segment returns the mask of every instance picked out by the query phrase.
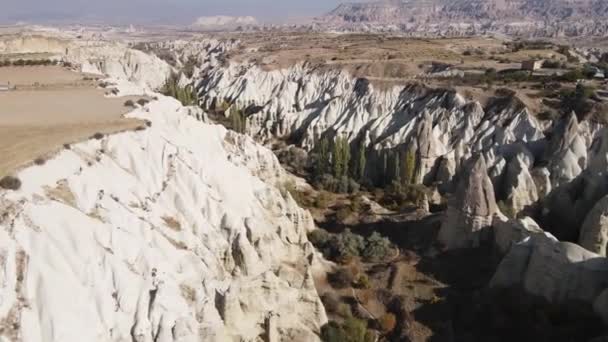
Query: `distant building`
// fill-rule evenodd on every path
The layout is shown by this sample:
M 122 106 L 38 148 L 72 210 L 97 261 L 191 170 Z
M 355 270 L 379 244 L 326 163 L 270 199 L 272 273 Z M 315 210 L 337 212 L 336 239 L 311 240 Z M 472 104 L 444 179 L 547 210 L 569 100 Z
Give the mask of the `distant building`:
M 533 71 L 541 69 L 543 64 L 543 60 L 527 60 L 523 62 L 522 63 L 521 68 L 522 70 L 526 70 Z

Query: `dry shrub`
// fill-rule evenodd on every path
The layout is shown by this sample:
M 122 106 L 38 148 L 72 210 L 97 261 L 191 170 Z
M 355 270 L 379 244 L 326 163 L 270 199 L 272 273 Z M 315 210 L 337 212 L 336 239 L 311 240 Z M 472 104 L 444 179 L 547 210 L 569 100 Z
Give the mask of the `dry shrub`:
M 332 313 L 337 313 L 339 308 L 340 302 L 338 295 L 332 292 L 327 292 L 321 296 L 321 300 L 327 312 Z
M 92 137 L 92 139 L 100 140 L 104 138 L 104 134 L 103 134 L 99 132 L 95 133 Z
M 45 164 L 46 160 L 44 158 L 40 157 L 39 157 L 34 160 L 34 164 L 40 166 Z
M 358 276 L 355 281 L 354 284 L 355 287 L 361 289 L 369 289 L 371 286 L 369 279 L 369 278 L 366 274 L 362 274 Z
M 344 318 L 347 318 L 352 316 L 351 306 L 345 303 L 340 303 L 335 313 Z
M 180 222 L 175 219 L 174 217 L 165 216 L 161 218 L 167 226 L 173 230 L 177 231 L 181 231 L 181 226 Z
M 18 178 L 11 176 L 6 176 L 0 180 L 0 188 L 2 188 L 8 190 L 15 190 L 13 191 L 19 190 L 22 184 L 20 180 Z
M 336 271 L 328 275 L 328 281 L 334 288 L 339 289 L 350 287 L 354 279 L 352 272 L 347 268 L 341 268 Z
M 375 296 L 374 291 L 370 289 L 365 289 L 367 290 L 362 290 L 358 291 L 357 296 L 358 300 L 363 304 L 365 305 L 366 304 Z
M 388 313 L 382 316 L 381 316 L 379 320 L 379 324 L 383 332 L 388 333 L 394 330 L 396 326 L 396 319 L 395 315 L 391 313 Z

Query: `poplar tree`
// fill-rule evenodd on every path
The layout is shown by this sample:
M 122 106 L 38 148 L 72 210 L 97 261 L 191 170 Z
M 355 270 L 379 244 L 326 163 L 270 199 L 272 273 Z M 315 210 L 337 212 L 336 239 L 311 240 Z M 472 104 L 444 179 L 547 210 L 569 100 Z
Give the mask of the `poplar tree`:
M 356 177 L 358 177 L 359 183 L 363 181 L 365 177 L 366 159 L 366 151 L 364 141 L 362 140 L 359 144 L 358 157 L 357 164 Z

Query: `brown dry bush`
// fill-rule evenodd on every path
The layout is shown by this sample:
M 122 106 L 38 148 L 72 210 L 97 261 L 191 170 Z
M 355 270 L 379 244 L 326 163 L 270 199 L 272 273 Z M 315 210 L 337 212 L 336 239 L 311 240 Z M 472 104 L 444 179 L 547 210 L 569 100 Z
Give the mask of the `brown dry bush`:
M 0 180 L 0 188 L 2 188 L 8 190 L 19 190 L 22 184 L 20 180 L 18 178 L 11 176 L 6 176 Z

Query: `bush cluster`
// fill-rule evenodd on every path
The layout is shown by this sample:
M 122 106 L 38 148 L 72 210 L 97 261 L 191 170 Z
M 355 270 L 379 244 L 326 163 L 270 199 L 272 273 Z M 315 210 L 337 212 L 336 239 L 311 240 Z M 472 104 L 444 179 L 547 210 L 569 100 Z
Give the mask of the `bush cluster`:
M 405 207 L 413 205 L 417 207 L 421 207 L 427 199 L 427 189 L 424 185 L 410 184 L 402 184 L 395 182 L 385 190 L 379 194 L 381 204 L 392 210 L 404 209 Z
M 325 342 L 372 342 L 376 340 L 373 331 L 368 330 L 367 321 L 351 317 L 344 319 L 346 320 L 341 324 L 332 320 L 321 328 L 321 339 Z
M 59 64 L 57 63 L 59 62 L 48 59 L 36 60 L 29 60 L 19 59 L 14 61 L 8 60 L 4 60 L 0 61 L 0 67 L 17 66 L 43 66 L 54 65 Z
M 310 233 L 308 237 L 310 242 L 319 250 L 320 250 L 327 259 L 344 262 L 356 257 L 362 257 L 365 261 L 374 262 L 378 262 L 386 259 L 394 248 L 390 241 L 376 232 L 372 233 L 369 237 L 365 238 L 360 235 L 352 233 L 348 228 L 341 233 L 337 234 L 332 234 L 322 229 L 317 229 Z
M 22 184 L 20 180 L 18 178 L 11 176 L 7 176 L 1 179 L 0 180 L 0 188 L 2 188 L 8 190 L 15 190 L 15 191 L 20 189 Z

